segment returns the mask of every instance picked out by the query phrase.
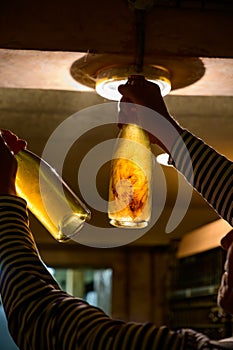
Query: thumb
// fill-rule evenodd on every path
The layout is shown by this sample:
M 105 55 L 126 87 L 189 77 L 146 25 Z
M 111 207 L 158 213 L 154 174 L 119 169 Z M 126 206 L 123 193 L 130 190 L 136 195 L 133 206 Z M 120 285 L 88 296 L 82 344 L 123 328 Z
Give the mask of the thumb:
M 133 102 L 133 97 L 134 97 L 131 91 L 130 86 L 130 85 L 126 83 L 126 84 L 119 85 L 118 90 L 119 91 L 121 95 L 123 95 L 122 99 L 120 100 L 123 102 Z
M 5 142 L 6 142 L 8 146 L 14 154 L 16 154 L 21 150 L 26 148 L 27 144 L 25 140 L 19 138 L 14 134 L 10 131 L 5 129 L 1 129 L 1 134 Z

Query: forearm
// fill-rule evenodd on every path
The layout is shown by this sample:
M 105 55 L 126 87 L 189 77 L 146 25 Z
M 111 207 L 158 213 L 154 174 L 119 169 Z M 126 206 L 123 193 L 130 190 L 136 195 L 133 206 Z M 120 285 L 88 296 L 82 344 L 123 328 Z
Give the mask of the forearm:
M 221 217 L 233 225 L 233 163 L 228 159 L 217 152 L 212 148 L 206 144 L 200 139 L 194 136 L 186 130 L 184 130 L 173 146 L 171 152 L 171 159 L 170 163 L 176 167 L 180 173 L 182 173 L 187 180 L 203 197 L 216 211 Z
M 28 225 L 28 217 L 26 203 L 23 199 L 15 196 L 0 196 L 0 253 L 1 275 L 1 288 L 3 288 L 14 279 L 14 271 L 23 269 L 28 272 L 44 278 L 46 283 L 48 283 L 58 287 L 58 285 L 49 272 L 40 258 L 34 239 Z M 12 297 L 12 301 L 11 304 L 16 299 Z
M 1 271 L 0 280 L 0 288 L 2 300 L 8 323 L 10 329 L 13 337 L 18 344 L 22 337 L 26 328 L 31 329 L 28 325 L 33 314 L 39 310 L 42 312 L 43 308 L 40 309 L 40 301 L 47 292 L 46 289 L 59 289 L 59 287 L 48 271 L 39 257 L 37 249 L 32 235 L 28 226 L 28 219 L 25 201 L 19 198 L 11 196 L 0 196 L 0 267 Z M 20 333 L 17 327 L 21 327 L 23 333 Z M 27 338 L 25 331 L 25 342 Z M 33 317 L 30 322 L 34 322 Z

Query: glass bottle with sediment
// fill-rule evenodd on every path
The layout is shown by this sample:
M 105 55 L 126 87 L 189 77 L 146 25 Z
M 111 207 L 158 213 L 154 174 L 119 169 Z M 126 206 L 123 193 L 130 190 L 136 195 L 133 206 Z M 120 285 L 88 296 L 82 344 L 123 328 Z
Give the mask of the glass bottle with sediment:
M 63 180 L 59 174 L 45 161 L 29 150 L 25 149 L 15 155 L 18 163 L 18 167 L 16 179 L 16 188 L 18 195 L 26 200 L 29 209 L 48 231 L 57 241 L 64 242 L 75 238 L 84 225 L 84 223 L 90 219 L 91 214 L 89 210 Z
M 150 140 L 148 134 L 138 124 L 123 124 L 122 128 L 119 132 L 111 162 L 109 189 L 109 193 L 108 216 L 112 225 L 117 227 L 128 228 L 141 228 L 146 227 L 149 223 L 151 215 L 152 197 L 152 192 L 151 183 L 153 167 L 153 156 L 151 150 Z M 145 78 L 140 76 L 135 82 L 135 77 L 129 78 L 128 83 L 138 83 Z M 138 115 L 136 119 L 141 119 Z

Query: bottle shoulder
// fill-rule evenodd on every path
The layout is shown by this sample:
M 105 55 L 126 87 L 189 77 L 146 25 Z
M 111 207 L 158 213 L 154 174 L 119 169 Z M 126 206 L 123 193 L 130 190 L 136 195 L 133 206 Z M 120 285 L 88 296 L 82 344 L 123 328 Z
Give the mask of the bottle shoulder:
M 118 137 L 123 139 L 127 139 L 143 144 L 148 147 L 150 147 L 150 140 L 147 132 L 144 130 L 139 126 L 135 124 L 127 124 L 123 126 L 119 134 L 118 133 Z

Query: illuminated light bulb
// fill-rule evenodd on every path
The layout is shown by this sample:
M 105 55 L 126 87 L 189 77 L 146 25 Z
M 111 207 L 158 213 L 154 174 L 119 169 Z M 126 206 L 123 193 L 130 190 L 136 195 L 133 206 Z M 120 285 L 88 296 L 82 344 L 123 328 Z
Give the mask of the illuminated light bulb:
M 172 166 L 172 165 L 168 163 L 169 159 L 169 154 L 167 153 L 163 153 L 159 154 L 156 158 L 156 160 L 159 164 L 167 166 Z
M 162 96 L 166 96 L 171 91 L 171 87 L 170 76 L 169 72 L 166 68 L 159 66 L 145 66 L 140 74 L 136 73 L 134 66 L 115 66 L 108 68 L 103 69 L 97 72 L 96 86 L 95 87 L 97 93 L 104 98 L 116 101 L 120 101 L 122 96 L 118 90 L 119 85 L 127 83 L 129 76 L 137 75 L 138 76 L 140 75 L 150 81 L 156 84 L 160 87 L 161 93 Z

